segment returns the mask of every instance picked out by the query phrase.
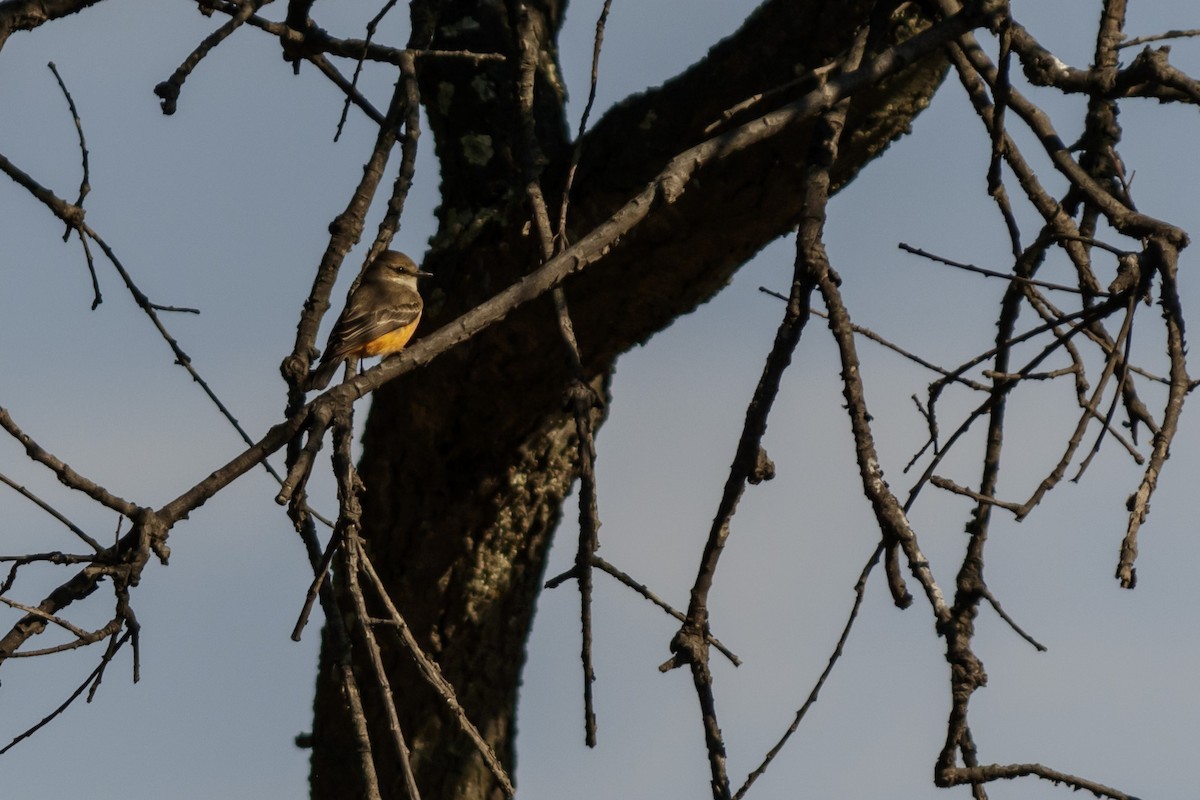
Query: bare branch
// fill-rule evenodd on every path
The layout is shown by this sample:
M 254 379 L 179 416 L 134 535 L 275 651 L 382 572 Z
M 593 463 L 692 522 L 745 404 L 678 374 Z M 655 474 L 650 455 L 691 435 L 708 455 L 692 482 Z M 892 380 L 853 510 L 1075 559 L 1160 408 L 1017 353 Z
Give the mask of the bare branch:
M 1139 46 L 1156 41 L 1181 38 L 1190 38 L 1200 36 L 1200 29 L 1191 29 L 1185 30 L 1173 29 L 1162 33 L 1131 38 L 1124 41 L 1116 46 L 1121 49 Z
M 232 18 L 203 40 L 166 81 L 159 83 L 154 89 L 154 93 L 162 100 L 161 107 L 164 114 L 169 116 L 175 113 L 180 92 L 184 82 L 208 53 L 226 39 L 259 9 L 267 0 L 237 0 L 237 9 Z
M 1151 240 L 1152 262 L 1162 282 L 1162 308 L 1167 331 L 1167 349 L 1170 360 L 1170 386 L 1161 428 L 1155 435 L 1152 452 L 1141 482 L 1127 503 L 1129 518 L 1126 534 L 1122 542 L 1116 575 L 1124 588 L 1134 588 L 1137 580 L 1134 565 L 1138 552 L 1137 539 L 1139 530 L 1149 511 L 1149 502 L 1177 431 L 1184 400 L 1193 387 L 1186 365 L 1186 345 L 1184 339 L 1184 322 L 1176 282 L 1178 253 L 1170 244 L 1159 240 Z
M 374 587 L 379 599 L 387 609 L 389 625 L 394 626 L 403 645 L 417 664 L 424 678 L 440 695 L 461 730 L 469 736 L 484 759 L 492 773 L 508 797 L 515 797 L 515 789 L 510 779 L 489 745 L 469 719 L 457 698 L 453 688 L 443 676 L 437 664 L 423 652 L 411 630 L 387 593 L 384 585 L 367 555 L 360 551 L 359 555 L 364 573 Z
M 1054 770 L 1038 764 L 1020 764 L 1000 765 L 993 765 L 950 769 L 934 776 L 937 785 L 944 787 L 1029 776 L 1035 776 L 1056 784 L 1064 784 L 1075 790 L 1087 791 L 1098 797 L 1106 797 L 1115 800 L 1139 800 L 1134 796 L 1094 781 Z
M 1048 282 L 1028 277 L 995 271 L 968 263 L 955 261 L 912 246 L 902 242 L 897 246 L 906 252 L 949 266 L 990 277 L 999 278 L 1010 282 L 1052 290 L 1083 294 L 1083 290 L 1075 286 Z M 1110 297 L 1112 293 L 1104 292 L 1086 292 L 1090 296 Z
M 96 553 L 104 550 L 102 545 L 59 512 L 32 492 L 23 486 L 13 481 L 5 475 L 0 474 L 0 481 L 11 488 L 36 505 L 42 510 L 49 514 L 65 526 L 74 534 L 92 548 Z
M 115 637 L 98 665 L 62 704 L 36 724 L 17 736 L 0 750 L 0 755 L 6 753 L 23 740 L 28 738 L 59 716 L 90 686 L 95 686 L 102 677 L 106 668 L 122 645 L 131 638 L 131 631 L 126 631 L 119 639 Z
M 49 61 L 48 67 L 53 73 L 68 104 L 77 132 L 81 154 L 82 172 L 79 194 L 74 206 L 82 207 L 84 199 L 90 191 L 88 151 L 80 117 L 74 101 L 54 63 Z M 96 299 L 92 308 L 99 304 L 100 293 L 94 269 L 91 271 Z M 63 238 L 64 242 L 68 239 L 73 227 L 68 224 Z
M 820 692 L 842 654 L 863 602 L 867 579 L 885 549 L 881 543 L 875 550 L 864 567 L 854 587 L 854 600 L 846 622 L 824 669 L 813 686 L 808 696 L 796 713 L 792 723 L 778 741 L 766 755 L 761 763 L 748 775 L 743 784 L 733 796 L 733 800 L 741 800 L 754 782 L 761 776 L 797 730 L 806 713 L 817 700 Z
M 101 504 L 127 517 L 132 517 L 138 509 L 134 504 L 109 492 L 98 484 L 74 471 L 65 463 L 43 448 L 27 434 L 18 427 L 7 410 L 0 406 L 0 426 L 22 445 L 31 459 L 44 465 L 54 473 L 60 482 L 69 488 L 82 492 Z

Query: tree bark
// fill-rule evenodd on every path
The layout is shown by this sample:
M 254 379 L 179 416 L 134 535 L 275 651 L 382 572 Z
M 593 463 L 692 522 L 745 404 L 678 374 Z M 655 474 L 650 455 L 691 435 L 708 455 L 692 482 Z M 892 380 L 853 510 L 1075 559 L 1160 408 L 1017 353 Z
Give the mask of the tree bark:
M 550 540 L 576 475 L 575 425 L 565 395 L 573 377 L 549 299 L 529 304 L 463 346 L 377 392 L 367 423 L 362 462 L 364 522 L 371 555 L 400 610 L 456 690 L 468 714 L 510 770 L 514 764 L 515 708 L 525 646 Z M 677 202 L 658 209 L 604 258 L 564 285 L 589 381 L 605 397 L 615 358 L 713 296 L 754 253 L 795 226 L 810 128 L 801 126 L 706 165 Z M 442 174 L 440 229 L 422 265 L 437 275 L 428 288 L 424 331 L 433 330 L 538 266 L 540 252 L 526 200 L 515 98 L 517 5 L 450 0 L 441 4 L 430 48 L 504 52 L 508 62 L 480 67 L 460 59 L 424 60 L 419 77 Z M 733 127 L 805 94 L 813 83 L 772 91 L 839 57 L 876 3 L 815 0 L 768 0 L 700 62 L 673 80 L 614 106 L 586 136 L 570 206 L 570 231 L 581 236 L 643 188 L 675 154 L 712 136 L 705 128 L 752 95 L 768 91 L 766 99 L 726 124 Z M 491 774 L 401 650 L 384 652 L 423 798 L 500 798 Z M 855 96 L 833 178 L 841 187 L 907 128 L 941 82 L 945 66 L 940 56 L 924 60 L 888 83 Z M 557 0 L 527 2 L 541 50 L 534 109 L 545 166 L 541 184 L 555 215 L 571 150 L 554 41 L 565 5 Z M 323 647 L 315 707 L 311 786 L 315 798 L 355 798 L 362 792 L 352 773 L 354 742 L 334 677 L 332 650 Z M 876 11 L 876 51 L 911 34 L 921 22 L 904 10 L 890 16 Z M 384 797 L 404 797 L 397 764 L 380 764 Z M 387 743 L 385 719 L 371 718 L 372 742 Z M 427 10 L 416 2 L 414 18 Z

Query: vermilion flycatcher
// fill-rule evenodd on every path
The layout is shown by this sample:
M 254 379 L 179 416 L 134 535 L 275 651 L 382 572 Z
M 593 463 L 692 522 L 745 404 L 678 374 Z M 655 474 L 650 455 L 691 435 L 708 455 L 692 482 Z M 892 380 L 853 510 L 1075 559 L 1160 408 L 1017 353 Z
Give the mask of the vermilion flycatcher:
M 331 331 L 327 346 L 316 369 L 311 373 L 307 388 L 311 390 L 324 388 L 345 359 L 352 357 L 384 356 L 401 351 L 416 330 L 422 314 L 423 303 L 417 287 L 418 277 L 430 277 L 430 273 L 422 272 L 409 257 L 399 252 L 389 250 L 380 254 L 365 271 L 359 284 L 349 294 L 345 307 Z

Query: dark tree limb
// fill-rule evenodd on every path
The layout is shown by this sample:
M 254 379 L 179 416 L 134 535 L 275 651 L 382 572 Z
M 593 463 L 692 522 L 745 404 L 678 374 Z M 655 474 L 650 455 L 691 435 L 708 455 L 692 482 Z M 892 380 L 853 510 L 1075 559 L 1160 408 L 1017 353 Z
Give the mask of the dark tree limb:
M 14 32 L 32 30 L 48 22 L 77 13 L 101 1 L 99 0 L 4 0 L 0 5 L 0 50 Z

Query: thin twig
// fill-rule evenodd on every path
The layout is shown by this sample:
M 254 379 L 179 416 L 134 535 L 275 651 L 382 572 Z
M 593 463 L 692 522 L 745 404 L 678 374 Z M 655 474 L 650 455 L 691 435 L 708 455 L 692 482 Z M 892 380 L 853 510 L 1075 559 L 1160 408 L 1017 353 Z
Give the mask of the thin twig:
M 1131 296 L 1128 303 L 1125 320 L 1115 343 L 1118 347 L 1123 342 L 1124 346 L 1123 353 L 1119 355 L 1115 346 L 1110 354 L 1108 359 L 1117 375 L 1117 385 L 1092 447 L 1081 463 L 1072 481 L 1079 482 L 1093 459 L 1099 453 L 1106 435 L 1112 430 L 1112 422 L 1124 388 L 1129 379 L 1129 364 L 1132 347 L 1132 322 L 1137 303 L 1137 297 Z M 1097 408 L 1089 404 L 1086 409 L 1096 418 L 1100 418 Z
M 81 162 L 82 172 L 78 198 L 75 202 L 75 206 L 82 208 L 84 200 L 90 191 L 89 171 L 89 156 L 81 119 L 72 97 L 54 62 L 49 62 L 47 66 L 53 73 L 68 104 L 78 136 L 81 155 Z M 100 294 L 96 275 L 93 269 L 92 273 L 93 285 L 96 299 L 95 303 L 98 304 Z M 74 227 L 68 224 L 64 232 L 63 241 L 67 242 Z
M 1022 504 L 1004 501 L 992 496 L 987 496 L 958 484 L 947 478 L 934 474 L 929 477 L 929 483 L 937 488 L 972 499 L 979 503 L 999 507 L 1009 511 L 1020 518 L 1024 509 Z
M 42 510 L 53 517 L 65 526 L 76 536 L 98 553 L 103 551 L 103 546 L 62 514 L 27 488 L 15 482 L 0 472 L 0 481 L 36 505 Z
M 36 724 L 17 736 L 0 750 L 0 755 L 5 754 L 20 742 L 31 736 L 61 714 L 91 685 L 101 677 L 116 651 L 130 638 L 131 633 L 127 630 L 116 642 L 115 646 L 107 652 L 96 667 L 89 675 L 72 693 L 68 698 L 53 711 Z
M 334 558 L 343 543 L 342 536 L 335 530 L 330 539 L 319 562 L 314 567 L 314 578 L 310 584 L 302 609 L 294 626 L 291 636 L 292 640 L 297 642 L 301 640 L 303 631 L 306 626 L 314 604 L 322 592 L 328 585 L 328 574 Z
M 346 97 L 336 128 L 334 139 L 335 143 L 339 140 L 348 115 L 350 105 L 353 98 L 358 95 L 357 88 L 358 80 L 373 38 L 379 23 L 396 5 L 397 0 L 387 0 L 381 9 L 368 23 L 366 27 L 367 35 L 364 41 L 360 57 L 356 60 L 354 72 L 348 87 L 344 90 Z
M 342 609 L 335 599 L 325 610 L 327 623 L 335 623 L 333 639 L 336 650 L 333 660 L 340 667 L 338 676 L 343 695 L 348 702 L 359 761 L 359 771 L 365 785 L 364 789 L 369 800 L 381 797 L 376 759 L 378 755 L 371 742 L 369 726 L 354 667 L 355 644 L 342 613 L 350 615 L 351 609 Z M 338 491 L 339 515 L 330 545 L 334 552 L 342 554 L 341 571 L 349 579 L 354 566 L 348 543 L 355 535 L 361 523 L 361 505 L 359 499 L 362 483 L 354 466 L 351 452 L 352 446 L 353 407 L 348 401 L 335 410 L 333 425 L 333 469 Z
M 324 54 L 307 55 L 307 59 L 346 95 L 347 103 L 352 103 L 356 106 L 371 120 L 378 125 L 384 124 L 385 116 L 364 96 L 360 93 L 352 83 L 343 76 Z M 338 135 L 335 131 L 335 142 Z
M 948 370 L 933 363 L 897 345 L 881 335 L 870 329 L 854 323 L 851 328 L 855 334 L 862 336 L 890 350 L 904 358 L 930 371 L 935 372 L 955 382 L 977 391 L 986 391 L 987 387 L 981 383 L 969 379 L 960 374 L 953 374 Z M 788 297 L 765 287 L 760 286 L 758 291 L 786 302 Z M 829 314 L 813 307 L 809 313 L 827 321 Z
M 595 26 L 595 30 L 588 97 L 582 112 L 564 185 L 557 237 L 561 247 L 567 243 L 567 220 L 571 191 L 578 166 L 580 162 L 587 125 L 597 92 L 599 62 L 604 35 L 612 0 L 605 0 Z
M 6 597 L 0 596 L 0 603 L 34 616 L 58 626 L 74 635 L 79 642 L 90 643 L 105 638 L 113 632 L 106 627 L 99 632 L 89 632 L 60 617 L 45 612 L 40 609 L 25 605 Z M 20 655 L 29 655 L 28 652 Z M 75 648 L 80 645 L 74 644 Z
M 409 749 L 399 721 L 395 700 L 379 646 L 371 626 L 365 600 L 358 578 L 358 574 L 363 554 L 362 542 L 354 528 L 348 530 L 346 539 L 347 563 L 346 571 L 349 593 L 354 603 L 359 630 L 366 645 L 369 660 L 383 703 L 392 737 L 409 800 L 421 800 L 412 767 Z
M 964 420 L 942 444 L 910 491 L 904 506 L 906 512 L 911 509 L 917 498 L 923 485 L 928 481 L 938 466 L 949 453 L 957 441 L 972 427 L 975 422 L 994 407 L 999 397 L 1007 393 L 1020 384 L 1018 380 L 997 381 L 997 386 L 991 395 L 970 412 Z M 1027 362 L 1025 366 L 1015 374 L 1022 375 L 1037 368 L 1047 358 L 1093 321 L 1107 315 L 1115 306 L 1111 303 L 1098 305 L 1067 316 L 1079 321 L 1064 333 L 1055 337 L 1053 341 Z M 1005 346 L 1029 337 L 1030 332 L 1010 338 Z M 1014 374 L 1003 364 L 996 374 Z M 1041 326 L 1040 331 L 1053 326 Z M 990 497 L 990 493 L 984 491 L 983 496 Z
M 1003 273 L 966 263 L 951 260 L 901 242 L 898 247 L 906 252 L 959 269 L 1009 281 L 1056 291 L 1061 291 L 1079 294 L 1084 293 L 1079 287 L 1062 284 L 1054 283 L 1007 273 Z M 1094 292 L 1088 291 L 1089 296 L 1107 297 L 1112 295 L 1106 292 Z
M 616 579 L 662 609 L 679 622 L 683 622 L 687 619 L 684 614 L 667 603 L 647 587 L 596 554 L 592 559 L 595 566 Z M 741 666 L 742 660 L 710 632 L 706 631 L 705 638 L 708 643 L 719 651 L 735 666 Z
M 876 548 L 862 570 L 854 588 L 854 600 L 846 622 L 825 667 L 810 691 L 804 702 L 795 714 L 792 722 L 778 741 L 767 753 L 760 764 L 749 774 L 742 785 L 733 796 L 733 800 L 741 800 L 754 782 L 765 773 L 770 764 L 783 748 L 791 736 L 795 733 L 810 707 L 817 701 L 820 692 L 842 654 L 863 602 L 868 576 L 878 562 L 885 548 L 881 542 Z
M 1185 30 L 1173 29 L 1162 33 L 1130 38 L 1116 45 L 1120 49 L 1139 46 L 1152 42 L 1170 39 L 1189 38 L 1200 36 L 1200 29 L 1189 29 Z
M 684 622 L 686 618 L 684 614 L 665 601 L 649 588 L 598 555 L 593 555 L 592 560 L 595 567 L 608 574 L 652 603 L 680 622 Z M 743 663 L 740 658 L 710 633 L 705 636 L 708 643 L 719 651 L 735 666 L 739 666 Z M 574 577 L 574 566 L 572 569 L 546 582 L 545 588 L 553 588 L 559 583 Z
M 1010 627 L 1019 636 L 1040 652 L 1046 652 L 1048 648 L 1035 639 L 1020 626 L 1005 611 L 998 600 L 990 590 L 985 587 L 982 592 L 983 596 L 989 603 L 995 611 Z
M 491 747 L 467 716 L 458 699 L 452 685 L 444 678 L 438 665 L 424 653 L 415 636 L 388 594 L 384 584 L 366 552 L 360 551 L 359 558 L 363 573 L 371 583 L 379 600 L 383 603 L 388 615 L 389 622 L 396 630 L 402 644 L 413 658 L 425 679 L 442 698 L 458 726 L 472 741 L 494 777 L 508 797 L 515 797 L 515 789 L 510 778 Z

